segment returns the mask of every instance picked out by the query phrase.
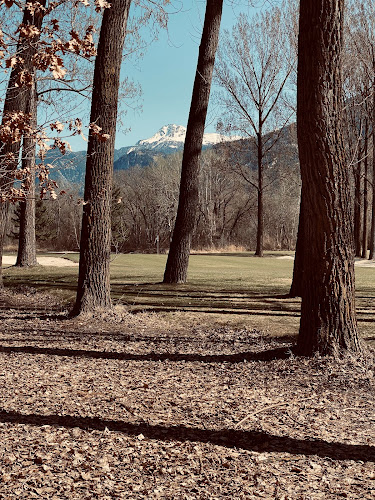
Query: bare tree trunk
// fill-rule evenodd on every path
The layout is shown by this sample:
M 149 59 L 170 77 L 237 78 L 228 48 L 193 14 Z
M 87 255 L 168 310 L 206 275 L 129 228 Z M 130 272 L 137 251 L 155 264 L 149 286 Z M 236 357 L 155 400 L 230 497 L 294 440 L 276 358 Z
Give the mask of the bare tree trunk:
M 223 0 L 207 0 L 206 11 L 201 42 L 190 110 L 183 156 L 178 211 L 164 276 L 164 283 L 186 283 L 190 251 L 192 234 L 195 226 L 199 197 L 198 185 L 199 181 L 198 177 L 200 166 L 200 159 L 206 118 L 211 86 L 215 57 L 218 44 Z
M 20 224 L 18 250 L 16 265 L 18 267 L 31 267 L 37 265 L 36 250 L 35 219 L 35 159 L 36 141 L 34 137 L 30 136 L 24 136 L 23 141 L 23 149 L 22 168 L 28 170 L 27 178 L 24 180 L 26 195 L 26 199 L 20 202 Z M 35 84 L 30 90 L 30 96 L 27 111 L 31 116 L 31 126 L 34 130 L 37 125 L 37 110 L 36 93 Z
M 101 128 L 101 133 L 109 134 L 109 140 L 103 141 L 92 129 L 90 130 L 87 156 L 83 214 L 81 235 L 79 273 L 76 303 L 72 314 L 90 313 L 99 308 L 111 307 L 110 285 L 111 210 L 113 167 L 114 150 L 118 102 L 118 95 L 122 55 L 128 16 L 131 0 L 111 0 L 111 7 L 104 10 L 95 65 L 90 122 Z
M 361 185 L 362 155 L 362 151 L 359 142 L 358 147 L 358 155 L 357 163 L 354 168 L 354 181 L 355 185 L 354 192 L 354 229 L 355 251 L 355 256 L 360 257 L 361 255 L 361 196 Z
M 349 182 L 342 131 L 342 78 L 341 74 L 344 0 L 304 0 L 300 5 L 300 15 L 297 108 L 298 139 L 303 191 L 305 237 L 309 244 L 309 255 L 304 261 L 305 277 L 302 297 L 301 318 L 297 349 L 300 354 L 311 355 L 315 352 L 325 355 L 335 355 L 345 351 L 361 351 L 361 346 L 358 335 L 355 307 L 353 224 L 352 215 L 352 204 L 348 188 Z
M 23 59 L 23 65 L 17 65 L 12 68 L 5 98 L 2 119 L 2 124 L 6 123 L 8 117 L 11 113 L 18 112 L 26 113 L 29 99 L 30 88 L 20 86 L 16 83 L 20 73 L 24 69 L 30 73 L 33 73 L 32 58 L 36 50 L 35 45 L 39 38 L 38 34 L 31 40 L 21 37 L 20 36 L 17 47 L 17 55 Z M 21 141 L 0 143 L 1 156 L 4 157 L 2 170 L 0 176 L 0 192 L 5 198 L 9 188 L 13 186 L 14 178 L 14 174 L 17 167 Z M 2 274 L 2 259 L 5 231 L 9 205 L 7 200 L 0 203 L 0 287 L 3 287 Z M 39 31 L 43 21 L 43 15 L 37 9 L 33 15 L 27 6 L 25 7 L 22 24 L 29 25 L 34 25 Z M 44 7 L 47 0 L 31 0 L 28 5 L 38 4 Z
M 375 257 L 375 78 L 374 76 L 373 85 L 373 104 L 372 108 L 373 112 L 372 121 L 372 206 L 371 223 L 370 246 L 369 260 L 373 260 Z M 375 63 L 373 69 L 375 75 Z
M 371 217 L 370 238 L 369 249 L 370 249 L 369 254 L 369 260 L 373 260 L 375 257 L 375 156 L 374 147 L 373 145 L 372 153 L 373 157 L 372 166 L 372 194 Z M 373 133 L 373 142 L 375 139 L 375 133 Z
M 261 126 L 260 130 L 257 136 L 257 152 L 258 174 L 258 194 L 257 221 L 257 236 L 256 249 L 255 256 L 263 257 L 263 250 L 264 228 L 263 200 L 263 179 L 264 175 L 263 170 L 263 146 L 262 141 L 263 139 Z M 260 112 L 259 122 L 261 123 L 262 118 Z
M 365 136 L 364 137 L 364 180 L 363 203 L 363 207 L 362 240 L 362 252 L 361 257 L 365 259 L 367 258 L 368 242 L 368 122 L 367 117 L 365 121 L 364 132 Z
M 305 248 L 305 238 L 304 219 L 303 215 L 304 213 L 302 193 L 301 194 L 300 208 L 298 230 L 295 254 L 294 262 L 293 275 L 291 287 L 288 296 L 291 297 L 302 297 L 303 290 L 304 276 L 304 257 L 306 249 Z

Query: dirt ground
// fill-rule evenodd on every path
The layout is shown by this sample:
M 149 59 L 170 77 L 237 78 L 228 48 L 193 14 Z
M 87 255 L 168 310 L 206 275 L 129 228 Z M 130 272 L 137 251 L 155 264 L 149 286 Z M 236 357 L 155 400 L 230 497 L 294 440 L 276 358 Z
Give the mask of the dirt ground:
M 0 499 L 8 499 L 201 499 L 375 499 L 375 425 L 374 358 L 371 352 L 363 359 L 352 358 L 336 361 L 323 358 L 306 359 L 293 356 L 289 340 L 266 337 L 261 331 L 236 330 L 221 327 L 203 328 L 191 316 L 180 313 L 168 317 L 149 313 L 132 315 L 121 309 L 92 318 L 69 319 L 54 299 L 26 287 L 13 292 L 3 291 L 0 296 L 1 333 L 0 354 Z

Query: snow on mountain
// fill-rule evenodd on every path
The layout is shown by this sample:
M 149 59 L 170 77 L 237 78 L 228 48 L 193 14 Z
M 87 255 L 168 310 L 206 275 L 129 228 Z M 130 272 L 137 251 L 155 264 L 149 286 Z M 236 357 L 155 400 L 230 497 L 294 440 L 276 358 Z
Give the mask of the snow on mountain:
M 181 150 L 184 144 L 186 135 L 186 128 L 180 125 L 170 124 L 165 126 L 164 126 L 151 137 L 137 142 L 136 147 L 150 149 L 159 151 L 163 151 L 167 149 L 172 150 Z M 204 146 L 208 146 L 223 142 L 231 141 L 240 139 L 240 137 L 235 137 L 225 136 L 218 133 L 209 133 L 204 134 L 203 143 Z
M 222 142 L 226 142 L 238 140 L 242 139 L 244 137 L 238 136 L 227 136 L 217 133 L 205 133 L 204 136 L 203 141 L 203 145 L 212 145 L 217 144 Z

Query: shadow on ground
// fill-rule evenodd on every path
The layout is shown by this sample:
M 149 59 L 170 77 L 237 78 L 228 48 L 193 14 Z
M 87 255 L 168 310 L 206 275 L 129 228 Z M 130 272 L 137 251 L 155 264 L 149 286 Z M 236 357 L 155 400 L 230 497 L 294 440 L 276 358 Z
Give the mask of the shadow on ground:
M 297 439 L 286 436 L 277 436 L 264 432 L 232 429 L 212 430 L 182 426 L 149 425 L 145 423 L 134 424 L 121 421 L 87 417 L 78 417 L 67 415 L 49 415 L 27 414 L 16 412 L 0 410 L 0 422 L 7 423 L 40 426 L 48 425 L 69 428 L 77 427 L 85 430 L 114 431 L 131 436 L 137 436 L 141 434 L 146 438 L 164 441 L 188 441 L 213 444 L 230 448 L 237 448 L 264 453 L 285 452 L 296 455 L 314 455 L 335 460 L 355 460 L 375 462 L 375 446 L 357 445 L 325 441 L 320 439 L 308 440 Z
M 259 352 L 242 352 L 234 354 L 215 354 L 211 355 L 176 353 L 156 353 L 152 352 L 143 354 L 137 354 L 102 351 L 73 349 L 53 348 L 47 348 L 31 346 L 0 346 L 0 353 L 18 353 L 37 354 L 73 357 L 100 359 L 110 359 L 130 361 L 152 361 L 156 362 L 163 361 L 175 361 L 211 363 L 240 363 L 246 361 L 269 361 L 279 359 L 288 359 L 292 354 L 290 348 L 283 347 Z

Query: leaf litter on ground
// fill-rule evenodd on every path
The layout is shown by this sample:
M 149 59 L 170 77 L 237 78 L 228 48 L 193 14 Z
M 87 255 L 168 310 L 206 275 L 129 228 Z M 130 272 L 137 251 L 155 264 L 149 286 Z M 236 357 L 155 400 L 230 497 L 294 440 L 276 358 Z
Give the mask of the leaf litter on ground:
M 218 499 L 222 498 L 267 499 L 371 499 L 375 497 L 375 430 L 374 357 L 370 350 L 366 357 L 337 360 L 317 357 L 310 359 L 293 356 L 291 344 L 285 339 L 274 338 L 256 330 L 236 329 L 214 324 L 197 315 L 178 313 L 167 315 L 147 313 L 131 314 L 120 308 L 90 317 L 69 318 L 55 298 L 27 289 L 2 292 L 0 299 L 2 325 L 0 347 L 0 498 L 51 499 Z

